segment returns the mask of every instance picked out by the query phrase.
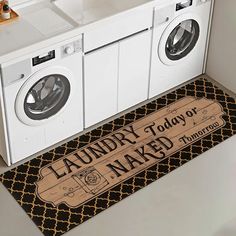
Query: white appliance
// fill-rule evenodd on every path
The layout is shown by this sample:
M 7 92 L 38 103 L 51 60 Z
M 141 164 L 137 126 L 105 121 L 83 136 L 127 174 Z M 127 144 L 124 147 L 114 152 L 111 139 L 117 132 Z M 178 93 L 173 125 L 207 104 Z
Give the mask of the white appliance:
M 0 153 L 8 165 L 15 163 L 50 146 L 83 130 L 83 101 L 82 68 L 82 37 L 80 36 L 50 47 L 18 59 L 2 64 L 2 83 L 4 103 L 6 120 L 5 129 L 5 135 L 8 139 L 8 143 L 6 143 L 6 152 Z
M 153 97 L 174 87 L 186 81 L 203 73 L 207 41 L 211 8 L 212 4 L 212 0 L 167 0 L 165 5 L 161 5 L 155 8 L 153 39 L 150 85 L 149 98 Z

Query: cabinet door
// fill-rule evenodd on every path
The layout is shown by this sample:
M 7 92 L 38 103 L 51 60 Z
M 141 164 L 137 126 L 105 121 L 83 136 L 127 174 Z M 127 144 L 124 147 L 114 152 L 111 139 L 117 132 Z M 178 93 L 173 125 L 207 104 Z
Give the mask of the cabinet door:
M 86 128 L 99 122 L 117 113 L 117 91 L 118 69 L 118 53 L 119 47 L 118 43 L 111 45 L 95 51 L 86 55 L 84 64 L 85 68 L 85 76 L 84 80 L 85 92 L 85 126 Z
M 135 35 L 120 42 L 119 68 L 118 98 L 118 110 L 121 111 L 126 109 L 147 99 L 148 95 L 149 77 L 150 62 L 151 40 L 151 31 L 145 31 L 145 32 Z

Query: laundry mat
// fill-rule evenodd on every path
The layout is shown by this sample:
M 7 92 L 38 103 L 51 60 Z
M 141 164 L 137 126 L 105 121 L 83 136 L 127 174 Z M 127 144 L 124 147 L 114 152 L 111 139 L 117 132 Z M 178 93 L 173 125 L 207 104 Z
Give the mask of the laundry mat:
M 50 236 L 58 236 L 75 227 L 158 179 L 232 136 L 236 133 L 236 104 L 233 98 L 204 78 L 200 78 L 195 81 L 177 90 L 104 125 L 22 165 L 5 173 L 1 177 L 1 181 L 44 234 Z

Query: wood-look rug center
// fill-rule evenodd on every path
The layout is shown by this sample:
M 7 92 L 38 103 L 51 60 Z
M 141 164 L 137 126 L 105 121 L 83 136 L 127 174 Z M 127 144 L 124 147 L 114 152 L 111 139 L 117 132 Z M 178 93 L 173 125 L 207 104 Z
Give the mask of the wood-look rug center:
M 236 105 L 234 99 L 203 78 L 171 93 L 101 127 L 14 169 L 2 175 L 0 179 L 45 235 L 60 235 L 126 197 L 173 170 L 236 133 Z
M 95 196 L 109 189 L 145 169 L 155 164 L 179 150 L 224 126 L 225 122 L 222 117 L 224 115 L 223 108 L 219 103 L 205 98 L 197 99 L 193 97 L 185 97 L 164 108 L 150 115 L 124 127 L 116 132 L 113 132 L 104 138 L 102 138 L 91 144 L 40 169 L 40 173 L 41 179 L 36 182 L 37 188 L 36 193 L 41 200 L 57 206 L 64 203 L 71 207 L 77 207 L 91 199 Z

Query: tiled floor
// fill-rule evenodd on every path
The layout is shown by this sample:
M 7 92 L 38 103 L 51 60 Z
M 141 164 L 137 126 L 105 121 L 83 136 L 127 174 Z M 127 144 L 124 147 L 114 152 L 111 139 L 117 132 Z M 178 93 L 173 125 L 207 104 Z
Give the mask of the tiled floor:
M 236 186 L 235 182 L 236 176 L 236 135 L 202 155 L 140 191 L 136 193 L 66 234 L 66 236 L 121 236 L 152 236 L 156 235 L 169 236 L 236 236 Z M 38 229 L 4 187 L 0 184 L 0 236 L 38 236 L 42 235 Z M 0 163 L 0 173 L 6 170 L 3 163 Z

